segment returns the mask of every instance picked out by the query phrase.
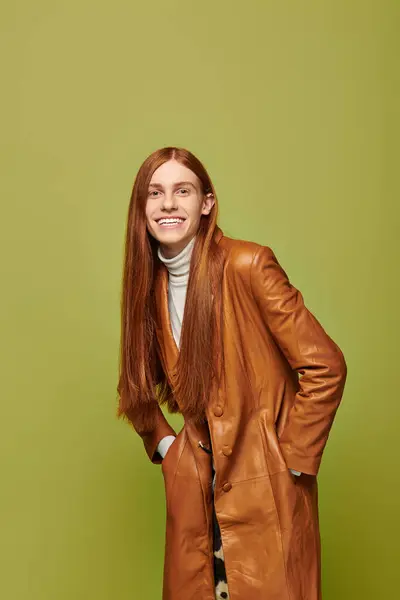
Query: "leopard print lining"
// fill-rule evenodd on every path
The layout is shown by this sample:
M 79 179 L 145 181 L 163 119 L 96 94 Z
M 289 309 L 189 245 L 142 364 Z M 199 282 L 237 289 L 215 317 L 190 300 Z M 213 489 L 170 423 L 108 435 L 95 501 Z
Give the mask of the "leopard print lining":
M 214 568 L 215 594 L 215 600 L 229 600 L 229 596 L 225 566 L 223 550 L 220 530 L 216 516 L 213 501 L 213 540 L 214 556 L 213 560 Z M 213 476 L 212 489 L 214 495 L 215 483 L 215 477 L 214 464 L 213 467 Z

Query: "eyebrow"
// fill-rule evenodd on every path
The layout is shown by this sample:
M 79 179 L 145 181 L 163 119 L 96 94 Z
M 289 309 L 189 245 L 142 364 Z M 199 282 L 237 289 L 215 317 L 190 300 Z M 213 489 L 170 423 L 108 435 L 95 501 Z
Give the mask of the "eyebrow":
M 195 188 L 195 186 L 192 182 L 188 181 L 179 181 L 181 182 L 176 182 L 173 187 L 185 185 L 189 185 Z M 162 190 L 163 186 L 163 185 L 159 183 L 151 183 L 150 182 L 149 187 L 161 188 Z

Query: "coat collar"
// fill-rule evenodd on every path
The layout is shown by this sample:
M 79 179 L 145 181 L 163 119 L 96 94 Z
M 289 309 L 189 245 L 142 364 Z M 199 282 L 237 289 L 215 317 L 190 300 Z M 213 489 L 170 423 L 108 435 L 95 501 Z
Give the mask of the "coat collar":
M 157 315 L 157 335 L 161 338 L 159 341 L 166 365 L 170 373 L 174 370 L 179 354 L 179 349 L 174 338 L 169 314 L 168 295 L 168 270 L 165 264 L 160 261 L 155 282 L 155 296 Z M 223 236 L 223 232 L 220 227 L 216 224 L 214 235 L 215 242 L 218 244 Z

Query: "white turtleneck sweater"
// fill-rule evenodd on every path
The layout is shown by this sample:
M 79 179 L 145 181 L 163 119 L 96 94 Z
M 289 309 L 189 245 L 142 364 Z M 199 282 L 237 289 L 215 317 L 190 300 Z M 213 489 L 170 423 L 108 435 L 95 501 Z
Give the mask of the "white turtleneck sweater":
M 189 276 L 191 256 L 196 238 L 194 236 L 180 253 L 171 258 L 164 257 L 159 246 L 158 249 L 158 257 L 167 267 L 169 276 L 168 289 L 168 300 L 170 319 L 173 335 L 179 349 L 180 343 L 180 337 L 183 317 L 185 304 L 187 287 Z M 165 436 L 158 444 L 157 449 L 163 459 L 175 438 L 175 436 Z M 300 475 L 300 472 L 290 469 L 295 475 Z

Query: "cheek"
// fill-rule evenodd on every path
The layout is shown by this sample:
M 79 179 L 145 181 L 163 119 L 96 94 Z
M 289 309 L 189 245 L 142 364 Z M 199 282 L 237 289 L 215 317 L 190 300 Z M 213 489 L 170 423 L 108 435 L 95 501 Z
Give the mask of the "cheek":
M 153 212 L 151 207 L 148 202 L 145 207 L 145 216 L 147 221 L 150 221 L 152 212 Z
M 198 202 L 194 202 L 189 205 L 186 206 L 186 210 L 187 214 L 191 217 L 192 220 L 196 220 L 200 219 L 201 214 L 202 210 L 202 206 L 197 203 Z

